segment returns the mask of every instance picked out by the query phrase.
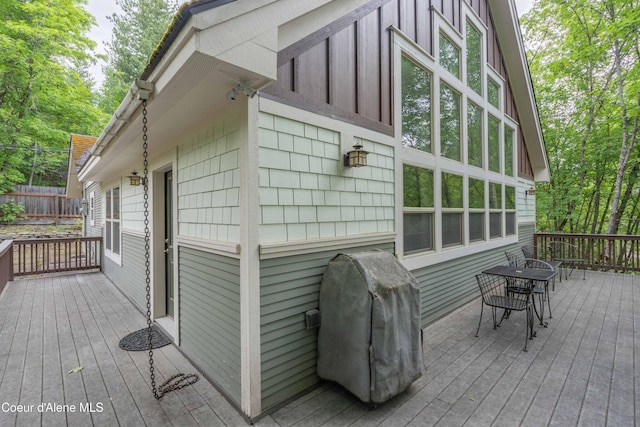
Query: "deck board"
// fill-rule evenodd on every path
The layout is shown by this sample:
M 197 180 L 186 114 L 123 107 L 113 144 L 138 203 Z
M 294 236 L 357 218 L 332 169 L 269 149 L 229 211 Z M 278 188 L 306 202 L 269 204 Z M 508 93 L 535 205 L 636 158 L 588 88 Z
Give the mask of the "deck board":
M 528 342 L 529 352 L 523 352 L 525 319 L 517 313 L 493 331 L 490 316 L 485 314 L 479 336 L 475 337 L 480 305 L 478 299 L 424 329 L 424 374 L 405 392 L 375 408 L 362 403 L 339 385 L 328 382 L 255 422 L 260 427 L 295 426 L 393 426 L 578 425 L 637 425 L 640 412 L 640 376 L 634 375 L 640 364 L 640 352 L 634 351 L 640 335 L 640 278 L 634 275 L 588 272 L 584 282 L 580 273 L 558 283 L 552 297 L 553 316 L 547 328 L 537 328 L 537 337 Z M 55 403 L 76 405 L 76 412 L 0 412 L 0 425 L 97 426 L 240 426 L 248 423 L 204 377 L 196 384 L 156 400 L 151 393 L 147 352 L 129 352 L 119 349 L 118 342 L 124 336 L 147 325 L 144 317 L 101 273 L 86 273 L 17 280 L 8 284 L 0 298 L 0 400 L 13 404 Z M 173 373 L 197 371 L 174 345 L 154 350 L 157 385 Z M 77 410 L 80 403 L 102 404 L 102 411 L 93 413 Z M 81 372 L 69 373 L 75 367 L 82 367 Z

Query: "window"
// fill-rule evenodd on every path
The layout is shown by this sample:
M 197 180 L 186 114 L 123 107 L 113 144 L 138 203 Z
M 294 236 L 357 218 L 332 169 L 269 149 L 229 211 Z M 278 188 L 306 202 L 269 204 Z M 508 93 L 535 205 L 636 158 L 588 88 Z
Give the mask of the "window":
M 490 182 L 489 187 L 490 228 L 490 238 L 502 237 L 502 185 L 498 183 Z
M 418 149 L 432 154 L 431 131 L 431 74 L 415 64 L 415 63 L 403 56 L 402 61 L 402 144 L 405 146 Z
M 485 241 L 485 185 L 483 180 L 469 178 L 469 242 Z
M 482 96 L 482 34 L 471 24 L 467 21 L 466 28 L 466 45 L 467 49 L 466 54 L 466 64 L 467 68 L 466 73 L 467 81 L 467 85 L 477 93 Z
M 516 235 L 516 204 L 515 187 L 511 186 L 505 186 L 505 207 L 506 211 L 505 215 L 506 229 L 506 235 Z
M 462 176 L 446 173 L 442 173 L 442 243 L 443 247 L 446 247 L 463 244 L 463 239 L 463 180 Z
M 460 49 L 447 37 L 444 34 L 440 33 L 439 42 L 439 49 L 440 65 L 457 78 L 460 78 Z
M 407 254 L 434 249 L 433 232 L 434 200 L 434 190 L 433 171 L 407 165 L 403 165 L 403 187 L 404 209 L 403 219 L 404 237 L 404 253 Z
M 120 253 L 120 191 L 119 187 L 113 187 L 115 188 L 108 189 L 106 193 L 106 210 L 105 233 L 105 247 L 108 252 L 119 255 Z
M 494 117 L 490 115 L 488 122 L 488 139 L 489 161 L 489 170 L 495 172 L 500 172 L 500 121 Z
M 500 87 L 496 82 L 489 78 L 488 81 L 488 92 L 487 96 L 489 104 L 499 109 L 500 107 Z
M 440 151 L 442 156 L 454 160 L 461 161 L 461 146 L 460 127 L 461 123 L 460 104 L 460 94 L 455 91 L 446 84 L 441 82 L 440 89 L 440 145 L 441 143 Z
M 514 130 L 509 127 L 505 125 L 504 130 L 504 140 L 505 162 L 505 175 L 512 177 L 514 176 L 513 157 L 513 148 Z
M 89 201 L 89 210 L 88 214 L 90 222 L 90 225 L 95 225 L 95 192 L 90 192 Z
M 482 127 L 483 114 L 482 110 L 477 106 L 472 103 L 468 103 L 467 120 L 467 138 L 468 160 L 468 164 L 482 168 L 483 166 L 483 125 Z

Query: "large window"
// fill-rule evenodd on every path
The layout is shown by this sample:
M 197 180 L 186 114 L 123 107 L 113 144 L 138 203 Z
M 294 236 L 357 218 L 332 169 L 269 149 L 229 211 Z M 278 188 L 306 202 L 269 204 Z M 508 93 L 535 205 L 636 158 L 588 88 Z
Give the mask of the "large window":
M 466 62 L 467 70 L 466 74 L 467 80 L 467 85 L 477 93 L 482 95 L 482 35 L 473 25 L 467 22 L 466 29 L 466 41 L 467 39 Z
M 403 56 L 402 61 L 402 145 L 409 147 L 432 153 L 431 132 L 431 74 L 423 69 L 407 58 Z
M 488 140 L 489 162 L 489 170 L 495 172 L 500 172 L 500 121 L 496 118 L 490 115 L 488 122 Z
M 513 153 L 513 147 L 514 131 L 510 127 L 505 125 L 504 130 L 504 142 L 505 164 L 505 175 L 513 177 L 514 176 Z
M 506 229 L 505 231 L 507 236 L 516 234 L 516 204 L 515 187 L 511 186 L 505 186 L 505 215 Z
M 463 243 L 463 212 L 463 176 L 446 173 L 442 173 L 442 184 L 441 188 L 442 198 L 442 243 L 443 247 L 459 245 Z
M 487 99 L 489 103 L 496 108 L 500 109 L 500 88 L 498 84 L 490 78 L 488 80 L 488 90 Z
M 494 182 L 489 182 L 489 196 L 490 218 L 490 238 L 497 238 L 502 236 L 502 185 Z
M 467 115 L 467 139 L 468 161 L 469 165 L 483 168 L 483 128 L 482 124 L 483 120 L 483 114 L 482 109 L 469 101 Z
M 404 253 L 409 254 L 422 251 L 431 250 L 434 248 L 433 234 L 434 200 L 434 190 L 433 171 L 407 165 L 403 165 L 403 177 L 404 219 L 403 223 L 404 233 Z
M 469 238 L 470 242 L 485 241 L 485 184 L 483 180 L 469 178 Z
M 106 207 L 105 236 L 105 247 L 108 252 L 119 255 L 120 253 L 120 187 L 114 187 L 106 190 Z
M 461 161 L 461 141 L 460 122 L 461 118 L 460 103 L 461 95 L 442 81 L 440 87 L 440 141 L 441 145 L 440 150 L 442 156 L 454 160 Z
M 440 32 L 439 43 L 439 47 L 440 65 L 445 69 L 458 78 L 460 77 L 460 50 L 448 37 L 441 33 Z

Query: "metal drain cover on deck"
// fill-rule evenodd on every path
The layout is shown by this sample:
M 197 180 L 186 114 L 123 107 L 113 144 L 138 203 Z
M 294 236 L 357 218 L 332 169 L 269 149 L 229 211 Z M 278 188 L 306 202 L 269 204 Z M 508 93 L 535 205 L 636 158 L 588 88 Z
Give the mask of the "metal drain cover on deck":
M 148 350 L 148 332 L 147 327 L 129 334 L 120 340 L 119 347 L 124 350 L 131 351 L 143 351 Z M 157 348 L 165 346 L 172 342 L 155 326 L 152 326 L 152 348 Z

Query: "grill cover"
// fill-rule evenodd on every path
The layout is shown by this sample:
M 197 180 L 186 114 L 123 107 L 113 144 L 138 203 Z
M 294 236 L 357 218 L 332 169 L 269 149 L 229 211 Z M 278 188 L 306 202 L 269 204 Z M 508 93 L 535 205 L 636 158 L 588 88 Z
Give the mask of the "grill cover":
M 330 261 L 324 273 L 320 289 L 319 307 L 322 321 L 318 332 L 318 349 L 317 372 L 320 377 L 340 384 L 365 403 L 382 403 L 403 391 L 421 376 L 422 356 L 420 329 L 420 293 L 417 281 L 409 271 L 401 265 L 393 255 L 382 251 L 372 251 L 353 254 L 339 254 Z

